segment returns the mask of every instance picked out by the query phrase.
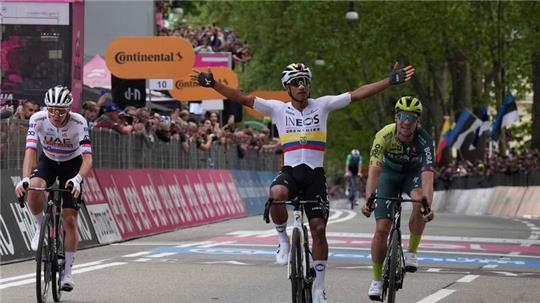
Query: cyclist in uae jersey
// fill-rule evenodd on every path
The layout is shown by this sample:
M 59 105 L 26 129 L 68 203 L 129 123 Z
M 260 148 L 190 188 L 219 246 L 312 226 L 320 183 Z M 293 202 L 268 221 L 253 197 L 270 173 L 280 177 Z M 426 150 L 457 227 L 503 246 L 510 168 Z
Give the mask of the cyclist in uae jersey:
M 386 245 L 392 222 L 390 213 L 392 204 L 385 200 L 375 199 L 371 196 L 376 190 L 377 196 L 390 197 L 397 197 L 400 191 L 409 194 L 411 198 L 419 200 L 425 198 L 430 206 L 433 198 L 433 167 L 434 145 L 432 138 L 426 131 L 419 126 L 422 106 L 417 98 L 407 96 L 399 99 L 395 106 L 395 123 L 387 125 L 377 133 L 372 146 L 366 190 L 366 195 L 375 206 L 376 229 L 371 246 L 373 277 L 368 293 L 371 300 L 380 301 L 382 293 L 382 264 L 386 251 Z M 408 250 L 405 255 L 405 266 L 407 271 L 414 272 L 418 267 L 416 253 L 426 222 L 433 219 L 433 211 L 425 215 L 421 214 L 419 205 L 415 203 L 409 222 L 410 236 Z M 363 214 L 369 217 L 371 210 L 366 203 L 362 209 Z
M 282 73 L 281 82 L 292 101 L 288 103 L 276 100 L 266 100 L 258 97 L 248 96 L 215 80 L 211 72 L 196 73 L 192 76 L 201 86 L 213 88 L 228 99 L 239 103 L 271 116 L 278 129 L 279 136 L 284 152 L 284 165 L 279 175 L 275 178 L 270 187 L 270 197 L 278 201 L 289 200 L 297 196 L 302 191 L 306 200 L 315 200 L 318 194 L 327 202 L 324 207 L 328 208 L 326 193 L 326 180 L 323 167 L 324 153 L 326 149 L 327 131 L 327 120 L 329 112 L 345 107 L 352 101 L 361 100 L 384 90 L 392 84 L 398 84 L 409 80 L 414 74 L 414 69 L 411 65 L 400 69 L 397 62 L 389 77 L 374 83 L 362 86 L 354 91 L 333 96 L 310 98 L 310 92 L 312 76 L 310 69 L 302 63 L 295 63 L 287 66 Z M 313 241 L 313 263 L 316 273 L 313 290 L 313 302 L 326 302 L 324 280 L 328 251 L 326 236 L 326 211 L 319 206 L 307 206 L 306 210 Z M 286 229 L 288 215 L 285 205 L 272 205 L 270 212 L 278 234 L 279 243 L 276 258 L 277 264 L 284 265 L 288 263 L 289 244 Z
M 25 194 L 25 184 L 36 188 L 51 187 L 58 178 L 60 188 L 67 187 L 67 184 L 73 184 L 71 195 L 63 192 L 63 224 L 65 232 L 65 269 L 61 284 L 61 290 L 70 291 L 74 288 L 74 284 L 71 272 L 78 241 L 77 223 L 78 203 L 81 194 L 82 178 L 90 172 L 92 165 L 91 147 L 87 122 L 80 114 L 71 112 L 70 110 L 73 99 L 69 90 L 62 86 L 57 86 L 48 90 L 45 95 L 45 104 L 48 110 L 36 113 L 30 118 L 26 141 L 26 147 L 22 173 L 23 179 L 16 185 L 16 194 L 18 198 Z M 28 191 L 28 205 L 38 224 L 38 228 L 31 242 L 31 250 L 37 250 L 41 225 L 44 219 L 43 208 L 43 192 L 37 191 Z M 32 171 L 32 165 L 36 155 L 38 140 L 44 152 L 40 155 L 37 168 Z

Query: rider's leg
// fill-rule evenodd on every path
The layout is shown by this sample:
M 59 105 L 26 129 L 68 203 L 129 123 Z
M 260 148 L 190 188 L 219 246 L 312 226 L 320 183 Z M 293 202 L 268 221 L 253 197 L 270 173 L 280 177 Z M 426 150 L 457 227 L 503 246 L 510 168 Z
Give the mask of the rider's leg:
M 408 250 L 409 252 L 416 253 L 425 227 L 425 222 L 423 221 L 420 208 L 422 206 L 418 203 L 413 203 L 413 209 L 409 221 L 410 236 Z M 410 195 L 412 199 L 419 200 L 422 198 L 423 194 L 421 188 L 417 188 L 412 190 Z
M 287 210 L 285 205 L 281 204 L 276 204 L 271 206 L 270 211 L 271 217 L 276 229 L 278 233 L 278 237 L 280 242 L 288 242 L 288 237 L 286 231 L 288 216 Z M 288 188 L 283 185 L 276 184 L 278 185 L 273 185 L 270 189 L 270 195 L 273 200 L 278 201 L 285 201 L 289 199 L 289 192 Z
M 347 196 L 349 195 L 350 185 L 350 172 L 348 172 L 344 175 L 345 187 L 345 195 Z
M 316 275 L 314 283 L 314 289 L 325 289 L 325 272 L 327 263 L 328 255 L 328 245 L 326 235 L 326 220 L 323 218 L 313 218 L 309 220 L 309 224 L 313 242 L 312 246 L 313 266 L 316 271 Z
M 64 242 L 65 254 L 65 275 L 70 275 L 72 267 L 74 260 L 75 252 L 77 251 L 78 241 L 77 221 L 77 217 L 78 213 L 76 209 L 72 208 L 64 208 L 63 213 L 63 223 L 65 234 Z
M 373 270 L 373 279 L 378 281 L 382 280 L 382 264 L 384 260 L 387 249 L 387 241 L 391 227 L 392 223 L 390 219 L 382 218 L 376 220 L 376 229 L 372 239 L 371 248 L 371 254 Z
M 40 227 L 44 217 L 43 212 L 44 207 L 43 202 L 44 195 L 42 191 L 34 191 L 30 190 L 32 191 L 28 191 L 28 195 L 27 200 L 28 206 L 31 212 L 34 216 L 36 220 L 38 225 L 38 230 Z M 39 177 L 34 177 L 30 179 L 30 187 L 42 188 L 46 187 L 46 182 L 43 178 Z

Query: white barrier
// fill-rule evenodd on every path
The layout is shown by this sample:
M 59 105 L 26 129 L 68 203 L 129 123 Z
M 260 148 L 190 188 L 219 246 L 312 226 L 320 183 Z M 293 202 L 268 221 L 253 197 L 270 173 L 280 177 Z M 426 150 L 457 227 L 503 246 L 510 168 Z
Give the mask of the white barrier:
M 442 212 L 458 213 L 468 215 L 491 215 L 503 217 L 515 217 L 540 218 L 540 186 L 520 187 L 497 186 L 499 187 L 472 189 L 458 189 L 443 191 L 436 191 L 432 207 L 435 211 Z

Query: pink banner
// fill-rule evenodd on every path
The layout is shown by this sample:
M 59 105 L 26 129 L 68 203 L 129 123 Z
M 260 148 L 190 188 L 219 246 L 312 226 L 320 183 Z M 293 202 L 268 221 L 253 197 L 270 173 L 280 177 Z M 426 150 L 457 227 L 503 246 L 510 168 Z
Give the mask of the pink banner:
M 111 89 L 111 74 L 107 67 L 104 59 L 97 54 L 89 61 L 84 65 L 83 72 L 83 79 L 84 85 L 94 88 L 95 87 Z
M 84 2 L 80 1 L 73 1 L 72 6 L 72 76 L 71 91 L 74 98 L 72 108 L 73 112 L 79 112 L 80 100 L 82 96 L 83 84 L 83 67 L 84 45 Z
M 209 223 L 231 218 L 242 217 L 247 214 L 231 174 L 227 171 L 221 170 L 174 170 L 140 169 L 127 170 L 113 169 L 95 169 L 96 175 L 118 226 L 122 239 L 132 238 L 155 233 L 172 230 L 182 227 Z

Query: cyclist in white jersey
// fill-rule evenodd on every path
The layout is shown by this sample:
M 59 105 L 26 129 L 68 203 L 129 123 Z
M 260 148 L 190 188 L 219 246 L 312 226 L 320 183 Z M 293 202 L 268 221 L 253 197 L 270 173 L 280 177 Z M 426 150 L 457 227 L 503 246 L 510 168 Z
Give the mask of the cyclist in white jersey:
M 22 180 L 16 185 L 16 194 L 18 198 L 25 194 L 24 184 L 40 188 L 52 186 L 58 177 L 60 187 L 66 187 L 70 183 L 74 186 L 71 195 L 63 192 L 63 224 L 65 232 L 65 270 L 61 285 L 62 290 L 71 291 L 74 287 L 71 271 L 78 242 L 77 217 L 81 192 L 82 178 L 88 174 L 92 167 L 92 154 L 87 122 L 80 114 L 71 112 L 72 96 L 69 90 L 62 86 L 55 86 L 47 91 L 44 100 L 48 110 L 35 113 L 30 119 L 26 140 L 26 147 L 22 173 Z M 37 191 L 29 191 L 27 200 L 29 208 L 38 223 L 38 228 L 32 240 L 31 245 L 32 250 L 37 250 L 41 223 L 44 219 L 43 208 L 43 192 Z M 40 156 L 37 168 L 33 170 L 32 166 L 36 157 L 38 139 L 44 151 Z
M 276 100 L 268 100 L 244 94 L 238 90 L 216 81 L 210 71 L 197 73 L 191 76 L 202 86 L 212 88 L 228 99 L 254 109 L 260 112 L 271 116 L 278 129 L 279 136 L 284 152 L 284 166 L 270 186 L 270 195 L 272 199 L 280 201 L 292 199 L 302 190 L 305 200 L 315 200 L 318 194 L 325 200 L 327 210 L 328 206 L 326 187 L 326 180 L 323 167 L 324 154 L 326 147 L 327 129 L 327 120 L 329 112 L 345 107 L 352 101 L 361 100 L 380 92 L 394 84 L 399 84 L 411 79 L 415 71 L 412 65 L 402 68 L 396 63 L 389 77 L 374 83 L 364 85 L 351 92 L 333 96 L 325 96 L 314 99 L 310 98 L 310 92 L 312 75 L 310 69 L 303 63 L 295 63 L 287 66 L 282 73 L 281 81 L 292 101 L 288 103 Z M 326 302 L 325 285 L 324 279 L 328 253 L 326 234 L 327 212 L 317 206 L 305 207 L 312 236 L 312 247 L 313 263 L 316 273 L 313 290 L 313 302 Z M 279 243 L 276 255 L 277 264 L 284 265 L 288 263 L 289 244 L 286 229 L 288 214 L 285 205 L 272 205 L 270 212 L 278 234 Z

